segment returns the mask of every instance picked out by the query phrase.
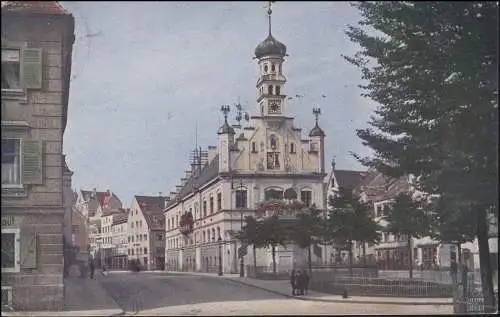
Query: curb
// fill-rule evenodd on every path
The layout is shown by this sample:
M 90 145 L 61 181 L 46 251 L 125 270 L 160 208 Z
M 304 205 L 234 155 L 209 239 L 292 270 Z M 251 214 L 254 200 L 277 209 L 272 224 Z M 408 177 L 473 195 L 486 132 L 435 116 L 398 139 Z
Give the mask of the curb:
M 307 297 L 294 296 L 277 291 L 272 290 L 259 286 L 249 283 L 247 283 L 241 280 L 227 279 L 233 282 L 263 290 L 286 297 L 298 300 L 312 301 L 325 302 L 339 303 L 366 304 L 375 304 L 398 305 L 408 305 L 431 306 L 452 306 L 454 303 L 446 302 L 435 302 L 431 303 L 419 302 L 412 302 L 390 301 L 356 300 L 332 299 L 326 299 Z

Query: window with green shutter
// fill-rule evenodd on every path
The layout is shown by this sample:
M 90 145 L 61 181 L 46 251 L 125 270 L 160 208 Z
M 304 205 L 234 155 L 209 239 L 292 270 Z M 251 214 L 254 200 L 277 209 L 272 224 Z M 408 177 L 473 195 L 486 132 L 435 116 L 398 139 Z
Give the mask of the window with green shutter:
M 22 230 L 20 237 L 20 249 L 21 253 L 20 260 L 20 264 L 21 268 L 29 269 L 33 269 L 37 268 L 37 234 L 29 230 Z
M 22 50 L 22 69 L 24 85 L 26 89 L 42 89 L 42 50 L 38 48 L 26 48 Z
M 43 169 L 42 165 L 43 155 L 43 141 L 39 140 L 23 140 L 22 144 L 23 156 L 22 169 L 23 167 L 23 184 L 43 184 Z

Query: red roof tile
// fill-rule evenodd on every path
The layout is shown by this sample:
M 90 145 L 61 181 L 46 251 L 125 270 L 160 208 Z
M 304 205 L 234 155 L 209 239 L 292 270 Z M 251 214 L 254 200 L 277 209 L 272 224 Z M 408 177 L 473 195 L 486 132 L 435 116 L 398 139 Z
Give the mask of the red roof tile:
M 15 12 L 37 13 L 44 14 L 71 15 L 71 13 L 64 8 L 58 1 L 2 1 L 1 4 L 2 11 Z

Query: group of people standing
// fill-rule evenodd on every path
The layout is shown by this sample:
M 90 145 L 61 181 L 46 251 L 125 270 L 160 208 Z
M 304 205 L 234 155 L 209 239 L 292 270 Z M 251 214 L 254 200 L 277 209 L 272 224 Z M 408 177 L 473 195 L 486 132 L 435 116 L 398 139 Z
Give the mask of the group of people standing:
M 296 296 L 301 295 L 307 294 L 309 286 L 309 282 L 310 278 L 306 271 L 307 270 L 297 270 L 293 269 L 291 273 L 290 280 L 292 288 L 292 295 Z

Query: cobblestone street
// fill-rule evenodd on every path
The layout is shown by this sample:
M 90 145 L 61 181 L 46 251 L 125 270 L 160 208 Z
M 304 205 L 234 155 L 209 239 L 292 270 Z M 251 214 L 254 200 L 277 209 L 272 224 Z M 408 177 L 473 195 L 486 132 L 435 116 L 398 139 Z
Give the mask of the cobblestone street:
M 447 314 L 452 313 L 452 306 L 439 305 L 404 305 L 345 303 L 322 302 L 290 298 L 253 287 L 236 283 L 228 279 L 215 276 L 182 275 L 163 273 L 131 273 L 125 272 L 98 277 L 101 283 L 127 315 L 237 315 L 282 314 L 304 315 L 317 314 Z

